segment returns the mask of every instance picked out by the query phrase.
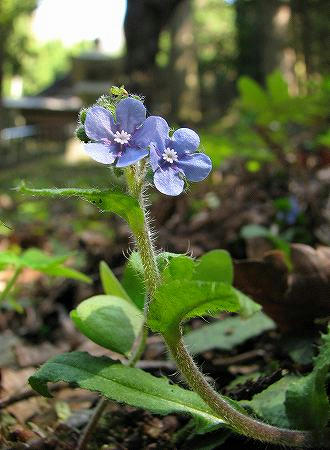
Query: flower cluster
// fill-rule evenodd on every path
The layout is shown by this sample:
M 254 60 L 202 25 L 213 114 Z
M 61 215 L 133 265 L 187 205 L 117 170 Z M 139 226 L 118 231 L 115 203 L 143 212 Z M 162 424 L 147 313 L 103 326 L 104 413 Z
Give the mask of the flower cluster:
M 185 128 L 178 129 L 170 137 L 168 124 L 163 118 L 156 116 L 150 116 L 146 119 L 146 110 L 141 100 L 128 97 L 118 101 L 114 115 L 106 108 L 96 105 L 88 109 L 84 123 L 84 129 L 88 141 L 85 145 L 85 149 L 88 155 L 98 162 L 105 164 L 113 164 L 117 167 L 126 167 L 135 163 L 149 155 L 151 167 L 154 173 L 154 184 L 159 191 L 165 194 L 175 196 L 180 194 L 184 188 L 184 179 L 195 182 L 205 179 L 211 171 L 212 166 L 210 158 L 205 154 L 197 152 L 200 142 L 198 135 L 192 130 Z

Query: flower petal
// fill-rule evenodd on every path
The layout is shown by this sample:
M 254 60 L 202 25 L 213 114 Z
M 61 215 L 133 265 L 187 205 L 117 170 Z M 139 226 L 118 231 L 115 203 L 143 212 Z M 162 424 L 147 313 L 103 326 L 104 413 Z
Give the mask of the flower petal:
M 94 141 L 109 142 L 113 134 L 112 131 L 115 130 L 114 120 L 112 114 L 106 109 L 102 107 L 98 106 L 94 106 L 88 109 L 84 126 L 87 136 Z
M 179 172 L 169 166 L 168 168 L 164 169 L 158 168 L 154 174 L 154 183 L 156 187 L 161 193 L 172 196 L 176 196 L 182 193 L 184 186 L 184 181 L 179 177 Z
M 168 138 L 169 131 L 169 127 L 166 121 L 162 117 L 156 116 L 150 116 L 145 120 L 143 124 L 134 134 L 134 144 L 140 147 L 145 148 L 149 147 L 151 142 L 155 143 L 155 147 L 161 154 L 165 149 L 165 142 Z
M 117 156 L 117 151 L 118 147 L 114 145 L 108 146 L 98 143 L 88 143 L 84 145 L 84 147 L 86 152 L 91 158 L 100 163 L 107 164 L 112 164 L 115 160 Z
M 154 173 L 157 170 L 162 160 L 162 156 L 157 151 L 155 144 L 151 143 L 150 148 L 150 153 L 149 162 Z
M 176 152 L 181 153 L 185 151 L 193 152 L 199 147 L 200 143 L 200 139 L 197 133 L 192 130 L 188 128 L 180 128 L 174 132 L 172 137 L 173 147 Z
M 117 126 L 119 131 L 123 130 L 131 134 L 133 134 L 138 126 L 140 126 L 144 121 L 146 117 L 146 110 L 142 102 L 138 100 L 131 98 L 126 98 L 118 102 L 116 109 L 116 114 Z
M 195 154 L 188 155 L 178 161 L 178 167 L 183 170 L 186 177 L 189 181 L 196 181 L 194 182 L 200 181 L 206 178 L 209 174 L 212 168 L 212 163 L 209 157 L 203 153 L 193 153 Z
M 136 162 L 148 155 L 148 153 L 149 153 L 147 149 L 143 149 L 128 147 L 126 147 L 123 152 L 123 153 L 118 159 L 117 164 L 116 162 L 116 167 L 125 167 L 135 163 Z

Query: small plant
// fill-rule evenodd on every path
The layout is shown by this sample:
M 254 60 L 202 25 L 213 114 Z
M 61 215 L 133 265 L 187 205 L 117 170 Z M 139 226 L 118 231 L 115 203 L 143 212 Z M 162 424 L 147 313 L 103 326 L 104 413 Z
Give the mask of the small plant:
M 18 303 L 13 294 L 13 290 L 17 280 L 24 268 L 29 268 L 43 273 L 49 276 L 62 277 L 74 279 L 85 282 L 90 283 L 92 279 L 80 272 L 62 264 L 68 259 L 68 255 L 56 256 L 51 256 L 44 252 L 36 248 L 30 248 L 19 254 L 11 250 L 0 252 L 0 271 L 8 267 L 13 267 L 14 271 L 11 277 L 8 281 L 4 289 L 0 294 L 0 307 L 5 304 L 13 308 L 18 312 L 23 312 L 23 307 Z
M 151 179 L 158 190 L 164 194 L 174 196 L 181 194 L 190 181 L 195 182 L 205 179 L 211 171 L 211 162 L 207 155 L 198 152 L 200 142 L 197 133 L 184 127 L 171 134 L 164 118 L 153 116 L 146 118 L 146 110 L 141 99 L 127 94 L 122 88 L 113 88 L 110 95 L 101 97 L 95 105 L 81 112 L 77 135 L 85 144 L 86 152 L 96 161 L 114 167 L 115 174 L 125 177 L 126 190 L 115 187 L 100 189 L 67 188 L 61 189 L 33 189 L 20 185 L 19 192 L 47 197 L 77 197 L 92 203 L 102 211 L 120 215 L 129 225 L 137 247 L 129 256 L 121 284 L 105 263 L 101 263 L 100 271 L 105 294 L 92 297 L 82 302 L 71 314 L 76 327 L 86 336 L 103 347 L 121 354 L 124 362 L 120 363 L 107 357 L 95 357 L 83 352 L 73 352 L 60 355 L 46 362 L 29 380 L 32 387 L 44 396 L 50 397 L 46 383 L 63 381 L 82 388 L 98 392 L 106 398 L 149 410 L 157 414 L 180 413 L 192 416 L 196 433 L 204 433 L 221 427 L 261 441 L 297 447 L 317 448 L 329 444 L 330 433 L 326 426 L 328 420 L 329 404 L 325 388 L 325 381 L 329 366 L 329 335 L 326 336 L 314 370 L 310 375 L 298 379 L 286 400 L 283 415 L 289 419 L 285 427 L 279 427 L 256 406 L 247 404 L 264 422 L 252 415 L 240 404 L 216 392 L 196 365 L 185 345 L 182 329 L 186 321 L 197 316 L 211 316 L 223 311 L 235 312 L 249 317 L 261 307 L 233 287 L 233 264 L 230 256 L 225 250 L 212 250 L 198 259 L 185 255 L 155 251 L 146 203 L 146 192 Z M 148 329 L 161 334 L 179 370 L 192 390 L 187 390 L 169 383 L 165 378 L 158 378 L 134 367 L 144 349 Z M 104 408 L 105 400 L 101 400 L 89 425 L 81 439 L 79 449 L 85 448 L 88 437 Z M 266 322 L 261 326 L 267 329 L 271 324 Z

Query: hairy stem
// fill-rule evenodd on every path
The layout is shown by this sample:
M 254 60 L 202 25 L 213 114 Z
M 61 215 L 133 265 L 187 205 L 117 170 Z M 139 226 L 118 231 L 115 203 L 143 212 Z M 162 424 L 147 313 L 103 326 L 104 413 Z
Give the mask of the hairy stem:
M 0 304 L 4 301 L 13 287 L 16 281 L 22 270 L 22 268 L 21 267 L 17 267 L 14 273 L 7 283 L 7 284 L 5 287 L 5 288 L 0 295 Z
M 144 216 L 144 226 L 142 230 L 134 233 L 134 235 L 136 242 L 137 248 L 140 254 L 144 270 L 144 276 L 149 300 L 152 299 L 156 289 L 159 283 L 160 277 L 157 265 L 155 251 L 152 240 L 151 233 L 146 205 L 145 197 L 143 192 L 144 188 L 145 162 L 143 160 L 139 165 L 130 167 L 126 171 L 126 179 L 129 191 L 138 201 L 143 212 Z M 147 305 L 146 304 L 145 309 L 146 311 Z
M 224 420 L 237 432 L 244 435 L 261 441 L 266 442 L 294 447 L 311 448 L 318 448 L 322 447 L 329 448 L 330 442 L 330 428 L 323 431 L 303 431 L 284 429 L 269 425 L 259 421 L 239 411 L 232 406 L 218 393 L 210 386 L 194 362 L 184 345 L 180 330 L 172 330 L 164 338 L 179 368 L 189 385 L 209 406 L 220 418 Z

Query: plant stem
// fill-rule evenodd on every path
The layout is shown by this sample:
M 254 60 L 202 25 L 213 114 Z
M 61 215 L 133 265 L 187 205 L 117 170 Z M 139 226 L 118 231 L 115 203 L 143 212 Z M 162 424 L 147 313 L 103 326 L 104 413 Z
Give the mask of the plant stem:
M 0 304 L 5 300 L 15 283 L 22 270 L 22 267 L 17 267 L 14 273 L 7 283 L 7 284 L 5 288 L 0 295 Z
M 77 450 L 85 450 L 93 432 L 95 429 L 100 419 L 108 404 L 108 400 L 106 397 L 102 397 L 98 402 L 89 421 L 84 430 L 78 442 Z M 140 358 L 144 350 L 146 341 L 148 330 L 144 323 L 140 334 L 137 338 L 137 344 L 132 353 L 126 364 L 129 367 L 134 367 L 137 362 Z
M 311 448 L 329 447 L 330 443 L 330 430 L 326 429 L 323 431 L 303 431 L 284 429 L 269 425 L 254 419 L 236 409 L 210 386 L 194 362 L 184 345 L 180 330 L 173 330 L 164 337 L 167 344 L 178 367 L 184 376 L 189 385 L 209 406 L 219 417 L 224 420 L 237 432 L 244 435 L 261 441 L 266 442 L 294 447 Z
M 144 275 L 149 301 L 152 299 L 160 280 L 160 277 L 157 264 L 155 251 L 152 240 L 152 234 L 150 229 L 149 220 L 146 204 L 146 200 L 143 192 L 144 188 L 145 162 L 143 161 L 136 167 L 132 166 L 126 170 L 126 179 L 129 191 L 138 201 L 143 212 L 144 216 L 144 226 L 142 230 L 134 233 L 134 235 L 136 242 L 137 248 L 141 257 L 144 270 Z M 145 305 L 145 312 L 147 308 L 147 305 Z

